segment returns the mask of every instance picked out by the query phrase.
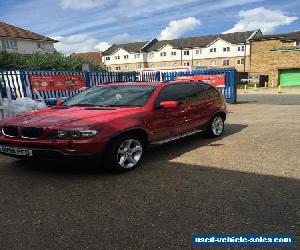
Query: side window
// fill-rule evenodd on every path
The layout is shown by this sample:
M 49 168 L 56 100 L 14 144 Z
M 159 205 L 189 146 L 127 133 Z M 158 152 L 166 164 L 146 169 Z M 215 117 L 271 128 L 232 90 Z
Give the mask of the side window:
M 203 83 L 193 83 L 191 84 L 187 84 L 189 85 L 189 89 L 187 91 L 187 102 L 191 104 L 196 104 L 210 99 L 215 98 L 219 96 L 219 92 L 212 87 L 211 85 Z
M 178 84 L 174 85 L 171 85 L 163 87 L 163 88 L 160 92 L 155 102 L 155 106 L 156 106 L 160 105 L 158 104 L 164 101 L 177 101 L 181 103 L 181 104 L 185 104 L 187 101 L 187 85 L 189 84 Z
M 215 98 L 219 97 L 219 92 L 211 86 L 208 85 L 207 95 L 209 99 Z
M 200 102 L 204 101 L 208 99 L 207 94 L 207 89 L 208 85 L 199 83 L 192 83 L 194 84 L 189 84 L 190 86 L 188 95 L 189 103 L 192 104 L 196 104 Z

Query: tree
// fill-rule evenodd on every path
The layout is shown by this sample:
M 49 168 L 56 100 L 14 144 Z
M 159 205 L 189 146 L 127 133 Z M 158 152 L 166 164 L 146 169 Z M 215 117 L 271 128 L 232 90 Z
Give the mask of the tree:
M 16 69 L 39 70 L 61 70 L 78 71 L 82 71 L 82 64 L 93 64 L 95 71 L 105 71 L 105 67 L 102 65 L 96 65 L 90 62 L 76 57 L 72 55 L 67 56 L 61 53 L 56 51 L 52 53 L 37 52 L 31 55 L 24 55 L 16 53 L 8 53 L 4 51 L 0 53 L 0 68 L 11 69 Z

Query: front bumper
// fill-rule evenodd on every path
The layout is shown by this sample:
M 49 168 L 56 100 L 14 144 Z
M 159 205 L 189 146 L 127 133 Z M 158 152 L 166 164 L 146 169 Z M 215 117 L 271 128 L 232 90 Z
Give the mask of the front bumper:
M 22 158 L 27 157 L 48 158 L 71 157 L 79 157 L 88 156 L 101 155 L 105 148 L 106 143 L 95 138 L 92 138 L 84 140 L 28 140 L 16 138 L 9 138 L 1 135 L 0 140 L 0 146 L 7 146 L 25 149 L 32 150 L 32 156 L 21 156 L 21 157 L 14 155 L 1 152 L 0 153 L 6 155 L 14 157 Z

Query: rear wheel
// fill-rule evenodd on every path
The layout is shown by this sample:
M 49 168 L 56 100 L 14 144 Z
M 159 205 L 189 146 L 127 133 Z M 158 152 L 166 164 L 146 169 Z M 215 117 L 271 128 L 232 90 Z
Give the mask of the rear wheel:
M 222 135 L 224 130 L 224 120 L 222 116 L 220 115 L 215 115 L 210 121 L 206 129 L 206 135 L 210 137 L 217 137 Z
M 110 171 L 119 172 L 129 171 L 136 168 L 141 161 L 144 153 L 144 145 L 145 143 L 143 139 L 135 135 L 127 135 L 121 136 L 112 141 L 108 147 L 106 154 L 106 163 L 105 161 L 106 166 Z

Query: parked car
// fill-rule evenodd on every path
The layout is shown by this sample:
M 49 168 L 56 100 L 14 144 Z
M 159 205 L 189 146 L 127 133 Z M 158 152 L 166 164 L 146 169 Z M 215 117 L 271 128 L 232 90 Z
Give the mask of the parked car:
M 6 120 L 1 122 L 0 149 L 1 153 L 15 157 L 45 157 L 56 158 L 60 156 L 95 156 L 102 155 L 105 160 L 105 164 L 110 170 L 121 171 L 132 170 L 138 166 L 145 152 L 146 147 L 150 145 L 157 145 L 168 142 L 203 131 L 211 137 L 219 137 L 223 132 L 227 112 L 223 95 L 216 89 L 209 84 L 198 82 L 169 82 L 167 83 L 122 83 L 97 86 L 84 91 L 56 106 L 41 110 L 35 111 Z

